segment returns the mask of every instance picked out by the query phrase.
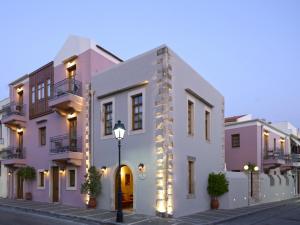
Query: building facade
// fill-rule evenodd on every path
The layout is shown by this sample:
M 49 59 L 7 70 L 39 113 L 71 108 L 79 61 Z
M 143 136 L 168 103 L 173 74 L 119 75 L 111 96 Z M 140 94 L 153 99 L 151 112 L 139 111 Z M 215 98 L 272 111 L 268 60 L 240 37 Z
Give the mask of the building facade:
M 89 105 L 90 97 L 90 81 L 92 76 L 122 61 L 121 60 L 89 39 L 74 36 L 70 36 L 52 61 L 15 81 L 10 84 L 9 104 L 3 107 L 4 116 L 1 121 L 9 128 L 10 138 L 10 145 L 5 150 L 5 154 L 2 163 L 8 170 L 9 177 L 8 182 L 8 197 L 13 198 L 24 198 L 25 193 L 30 192 L 34 201 L 51 202 L 58 202 L 69 205 L 82 206 L 86 203 L 86 196 L 80 194 L 80 187 L 90 163 L 89 133 L 90 113 Z M 27 166 L 34 167 L 38 177 L 33 181 L 24 181 L 18 174 L 18 169 Z
M 0 197 L 4 197 L 3 198 L 7 197 L 7 169 L 1 162 L 1 158 L 3 154 L 6 154 L 2 151 L 9 145 L 9 136 L 8 128 L 0 122 Z M 9 99 L 7 98 L 0 101 L 0 108 L 1 108 L 9 103 Z M 3 112 L 1 109 L 0 114 L 0 121 L 2 118 Z
M 251 185 L 250 189 L 256 189 L 250 192 L 253 201 L 263 201 L 267 196 L 262 192 L 271 192 L 273 186 L 275 191 L 276 182 L 278 183 L 273 200 L 278 200 L 277 195 L 284 195 L 284 198 L 293 197 L 294 195 L 299 193 L 297 182 L 298 182 L 298 175 L 296 172 L 299 165 L 298 155 L 292 149 L 293 142 L 291 138 L 291 134 L 272 123 L 264 120 L 254 119 L 249 115 L 242 115 L 244 116 L 231 117 L 225 119 L 225 160 L 227 170 L 231 171 L 244 172 L 244 165 L 249 164 L 259 167 L 259 171 L 251 175 Z M 262 179 L 269 180 L 269 186 L 264 185 Z M 270 201 L 273 199 L 270 196 Z
M 112 130 L 115 123 L 120 120 L 124 123 L 127 131 L 125 137 L 122 141 L 121 158 L 121 182 L 123 195 L 122 202 L 123 207 L 143 214 L 175 217 L 210 209 L 210 198 L 206 192 L 208 175 L 211 171 L 224 171 L 224 99 L 222 95 L 171 50 L 166 46 L 161 46 L 117 65 L 108 70 L 93 77 L 91 84 L 93 96 L 92 105 L 92 163 L 98 168 L 103 168 L 102 185 L 102 192 L 98 200 L 100 208 L 112 210 L 116 209 L 117 194 L 118 146 Z

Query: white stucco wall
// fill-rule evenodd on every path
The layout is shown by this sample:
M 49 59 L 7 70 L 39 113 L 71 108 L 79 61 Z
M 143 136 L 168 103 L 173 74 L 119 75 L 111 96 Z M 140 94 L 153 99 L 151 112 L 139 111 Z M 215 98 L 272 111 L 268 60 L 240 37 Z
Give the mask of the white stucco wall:
M 0 197 L 7 197 L 7 171 L 6 166 L 5 168 L 3 164 L 1 164 L 0 185 Z M 2 125 L 2 135 L 3 141 L 4 142 L 0 143 L 0 151 L 9 145 L 9 135 L 8 128 L 4 125 Z M 0 109 L 2 109 L 2 105 L 3 106 L 9 103 L 9 99 L 7 98 L 1 101 L 0 102 Z M 0 114 L 0 119 L 2 119 L 2 114 Z
M 246 174 L 242 172 L 226 172 L 226 177 L 229 183 L 229 191 L 219 198 L 220 206 L 221 209 L 231 209 L 235 208 L 244 207 L 248 205 L 248 178 Z
M 224 133 L 223 96 L 173 52 L 169 50 L 170 54 L 169 61 L 172 67 L 173 85 L 174 126 L 173 130 L 174 134 L 174 163 L 173 177 L 174 189 L 174 217 L 180 216 L 209 209 L 210 205 L 210 198 L 206 192 L 208 175 L 211 171 L 222 171 L 224 167 L 224 155 L 222 151 L 222 140 Z M 93 140 L 92 144 L 94 164 L 99 168 L 105 165 L 108 169 L 102 180 L 102 193 L 98 200 L 100 208 L 114 209 L 114 186 L 115 172 L 117 165 L 117 143 L 114 138 L 102 139 L 100 127 L 100 104 L 103 99 L 98 100 L 97 97 L 147 80 L 149 83 L 144 87 L 145 99 L 145 129 L 143 133 L 131 135 L 127 134 L 122 142 L 122 164 L 126 164 L 131 168 L 134 178 L 134 210 L 139 213 L 155 215 L 156 207 L 156 158 L 154 136 L 155 119 L 154 115 L 155 85 L 155 77 L 157 69 L 157 48 L 118 65 L 92 78 L 92 88 L 95 92 L 93 108 Z M 207 106 L 198 100 L 195 101 L 195 133 L 193 137 L 187 137 L 187 98 L 189 94 L 184 90 L 190 88 L 204 99 L 213 105 L 211 112 L 211 141 L 206 141 L 204 135 L 204 114 Z M 128 90 L 108 97 L 113 99 L 115 106 L 114 122 L 121 120 L 128 129 Z M 187 198 L 188 188 L 187 174 L 188 170 L 187 156 L 195 157 L 195 198 Z M 145 164 L 145 177 L 139 179 L 138 168 L 139 163 Z
M 187 64 L 172 51 L 171 56 L 172 68 L 174 76 L 174 167 L 174 199 L 175 217 L 193 213 L 210 209 L 210 197 L 207 193 L 207 182 L 209 173 L 215 171 L 223 171 L 224 167 L 224 153 L 222 149 L 224 130 L 224 126 L 223 107 L 224 99 L 222 95 Z M 194 98 L 195 115 L 194 120 L 195 128 L 193 137 L 187 134 L 187 98 L 192 96 L 185 91 L 187 87 L 214 106 L 210 108 L 198 99 Z M 195 157 L 195 184 L 196 192 L 194 198 L 188 198 L 188 168 L 187 156 Z M 205 110 L 211 111 L 211 136 L 210 141 L 205 140 Z

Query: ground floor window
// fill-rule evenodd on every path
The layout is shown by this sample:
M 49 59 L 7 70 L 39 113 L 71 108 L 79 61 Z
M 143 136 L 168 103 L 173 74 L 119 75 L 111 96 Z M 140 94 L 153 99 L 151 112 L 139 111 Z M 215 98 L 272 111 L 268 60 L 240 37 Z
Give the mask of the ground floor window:
M 76 184 L 77 186 L 77 169 L 75 168 L 70 168 L 68 169 L 67 170 L 67 175 L 66 180 L 67 178 L 66 185 L 67 183 L 66 189 L 69 190 L 75 190 L 77 189 Z
M 187 170 L 188 174 L 188 198 L 194 198 L 195 196 L 195 157 L 188 156 L 188 172 Z
M 37 178 L 38 189 L 44 189 L 45 187 L 45 174 L 44 170 L 38 170 L 38 180 Z

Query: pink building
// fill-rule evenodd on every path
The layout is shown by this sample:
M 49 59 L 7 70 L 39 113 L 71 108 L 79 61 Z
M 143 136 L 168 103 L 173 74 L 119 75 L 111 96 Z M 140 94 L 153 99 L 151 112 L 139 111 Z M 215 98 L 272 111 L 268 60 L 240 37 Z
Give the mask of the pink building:
M 33 200 L 47 202 L 59 202 L 70 205 L 83 206 L 85 202 L 85 196 L 80 194 L 80 186 L 90 162 L 89 146 L 90 140 L 89 130 L 90 112 L 89 106 L 90 96 L 90 83 L 91 77 L 123 61 L 89 39 L 74 36 L 70 36 L 56 56 L 53 61 L 18 79 L 10 84 L 10 103 L 3 107 L 4 115 L 1 122 L 10 128 L 10 146 L 6 148 L 3 163 L 8 169 L 8 197 L 13 198 L 24 198 L 26 192 L 31 192 Z M 19 168 L 25 166 L 34 167 L 37 173 L 37 178 L 31 182 L 23 181 L 18 175 Z
M 245 164 L 251 163 L 259 167 L 260 171 L 266 174 L 271 174 L 275 175 L 279 173 L 283 175 L 289 172 L 294 174 L 295 179 L 298 183 L 297 188 L 297 192 L 300 193 L 300 187 L 299 183 L 300 174 L 298 171 L 299 165 L 299 152 L 291 151 L 294 149 L 295 142 L 291 140 L 291 135 L 283 130 L 277 127 L 271 123 L 264 120 L 256 119 L 252 119 L 251 115 L 243 115 L 241 116 L 230 117 L 225 119 L 225 158 L 227 170 L 234 171 L 242 171 Z M 300 145 L 295 148 L 299 149 Z M 299 139 L 298 142 L 300 144 Z

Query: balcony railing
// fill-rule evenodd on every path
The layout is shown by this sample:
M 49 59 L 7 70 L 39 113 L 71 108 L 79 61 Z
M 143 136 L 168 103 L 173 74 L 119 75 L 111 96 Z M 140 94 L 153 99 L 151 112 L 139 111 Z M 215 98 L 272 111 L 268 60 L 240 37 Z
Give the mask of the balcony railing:
M 70 152 L 81 152 L 82 150 L 82 146 L 81 137 L 73 138 L 70 137 L 69 134 L 63 134 L 65 135 L 61 135 L 53 137 L 50 138 L 50 153 L 53 154 L 63 153 Z
M 6 159 L 4 160 L 11 159 L 25 159 L 25 148 L 21 148 L 12 146 L 8 146 L 10 147 L 3 148 L 1 152 L 1 155 L 2 159 Z
M 24 116 L 25 114 L 25 109 L 26 105 L 24 103 L 23 105 L 15 102 L 11 102 L 3 106 L 3 114 L 2 118 L 7 118 L 9 116 L 13 115 L 17 115 Z
M 300 154 L 299 153 L 295 154 L 297 153 L 292 153 L 291 156 L 293 162 L 300 162 Z
M 276 151 L 272 150 L 265 151 L 265 153 L 266 153 L 264 157 L 266 159 L 280 159 L 284 160 L 285 159 L 285 155 L 283 151 L 278 149 L 274 150 Z
M 78 96 L 82 96 L 82 85 L 80 81 L 73 79 L 68 79 L 68 78 L 61 81 L 60 81 L 54 85 L 54 91 L 52 99 L 56 99 L 65 95 L 70 94 L 76 95 Z

